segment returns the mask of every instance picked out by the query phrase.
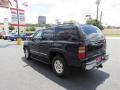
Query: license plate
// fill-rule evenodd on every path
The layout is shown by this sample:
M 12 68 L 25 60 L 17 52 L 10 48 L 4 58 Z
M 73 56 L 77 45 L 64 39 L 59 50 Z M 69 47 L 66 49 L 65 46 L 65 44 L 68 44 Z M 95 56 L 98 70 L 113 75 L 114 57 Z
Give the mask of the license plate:
M 96 60 L 97 63 L 101 62 L 102 58 L 101 57 L 97 57 Z

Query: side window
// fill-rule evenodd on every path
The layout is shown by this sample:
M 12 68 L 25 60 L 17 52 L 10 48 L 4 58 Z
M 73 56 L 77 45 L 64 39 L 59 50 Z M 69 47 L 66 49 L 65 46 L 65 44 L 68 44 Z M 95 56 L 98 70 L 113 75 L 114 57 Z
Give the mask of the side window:
M 56 38 L 57 40 L 68 41 L 78 41 L 79 40 L 79 36 L 77 30 L 77 28 L 73 26 L 59 26 L 61 27 L 57 27 L 56 30 Z
M 47 30 L 43 30 L 42 39 L 43 40 L 53 40 L 53 31 L 54 33 L 53 29 L 45 29 Z
M 36 32 L 33 37 L 35 40 L 39 40 L 42 39 L 42 30 L 41 30 L 37 32 Z

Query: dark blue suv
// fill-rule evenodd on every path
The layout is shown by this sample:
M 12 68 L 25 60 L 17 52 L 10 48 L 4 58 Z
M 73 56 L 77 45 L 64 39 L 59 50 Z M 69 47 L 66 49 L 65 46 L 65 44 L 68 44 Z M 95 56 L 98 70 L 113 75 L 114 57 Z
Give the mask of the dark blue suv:
M 92 25 L 71 24 L 70 24 L 62 24 L 64 25 L 59 25 L 37 31 L 30 40 L 25 42 L 24 45 L 23 50 L 24 48 L 25 58 L 28 60 L 32 59 L 32 58 L 45 63 L 50 64 L 51 64 L 56 75 L 61 76 L 68 75 L 69 72 L 70 74 L 70 67 L 76 67 L 81 68 L 85 70 L 90 70 L 96 67 L 102 67 L 102 64 L 108 59 L 108 55 L 106 53 L 106 40 L 104 35 L 101 31 L 101 30 L 96 27 Z
M 18 36 L 18 34 L 13 34 L 9 36 L 9 38 L 12 42 L 13 41 L 17 40 Z M 22 40 L 26 40 L 27 39 L 27 35 L 25 34 L 20 34 L 20 36 Z

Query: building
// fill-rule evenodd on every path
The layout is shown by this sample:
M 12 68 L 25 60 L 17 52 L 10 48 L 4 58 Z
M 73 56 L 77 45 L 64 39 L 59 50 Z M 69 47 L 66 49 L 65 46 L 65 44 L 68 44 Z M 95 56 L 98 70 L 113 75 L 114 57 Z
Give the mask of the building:
M 4 25 L 2 24 L 0 24 L 0 32 L 4 31 Z
M 11 3 L 9 0 L 0 0 L 0 7 L 5 8 L 9 8 L 9 7 Z
M 38 19 L 38 25 L 45 24 L 46 24 L 46 16 L 39 16 Z

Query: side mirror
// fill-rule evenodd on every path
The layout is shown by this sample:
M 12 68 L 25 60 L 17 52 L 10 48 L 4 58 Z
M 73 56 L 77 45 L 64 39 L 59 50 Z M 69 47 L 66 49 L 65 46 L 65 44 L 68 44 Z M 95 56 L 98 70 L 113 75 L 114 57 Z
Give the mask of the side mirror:
M 27 37 L 28 42 L 29 41 L 33 41 L 33 37 L 32 36 L 28 36 L 30 37 Z

